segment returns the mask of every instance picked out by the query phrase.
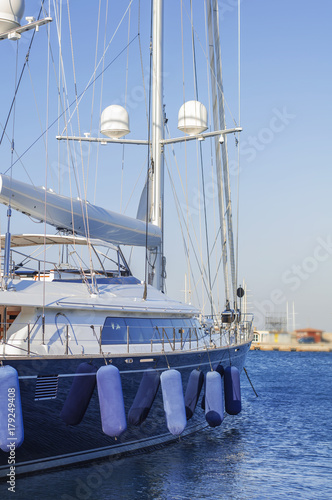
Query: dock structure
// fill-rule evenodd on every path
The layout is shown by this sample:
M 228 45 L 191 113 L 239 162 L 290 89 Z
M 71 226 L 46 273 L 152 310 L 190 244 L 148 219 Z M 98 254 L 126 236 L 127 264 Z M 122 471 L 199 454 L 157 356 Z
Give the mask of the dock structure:
M 253 342 L 250 348 L 252 350 L 270 351 L 299 352 L 332 352 L 332 343 L 329 342 L 325 343 L 306 344 L 292 343 L 288 344 L 266 343 Z
M 274 351 L 299 352 L 332 352 L 332 332 L 328 332 L 311 328 L 302 329 L 291 332 L 284 331 L 258 330 L 255 327 L 253 339 L 250 350 Z

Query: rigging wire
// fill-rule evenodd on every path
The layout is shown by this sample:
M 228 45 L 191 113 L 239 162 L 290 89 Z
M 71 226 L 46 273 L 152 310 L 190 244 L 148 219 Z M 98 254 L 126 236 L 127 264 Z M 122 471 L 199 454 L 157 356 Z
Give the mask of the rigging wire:
M 26 148 L 24 152 L 17 158 L 13 164 L 13 166 L 41 139 L 46 133 L 48 131 L 57 123 L 59 119 L 63 117 L 68 110 L 77 102 L 75 98 L 62 112 L 59 116 L 55 118 L 43 133 L 36 138 L 28 148 Z M 104 73 L 122 54 L 127 48 L 127 44 L 112 60 L 105 68 L 104 70 L 95 77 L 96 80 L 100 78 Z M 77 95 L 77 99 L 80 101 L 88 89 L 92 86 L 93 82 L 94 81 L 90 82 L 81 93 Z M 130 41 L 129 46 L 133 43 L 137 37 L 137 35 Z M 4 173 L 6 174 L 10 170 L 10 166 Z M 66 121 L 68 125 L 70 121 L 72 116 L 71 114 L 70 120 Z
M 238 165 L 237 174 L 237 205 L 236 226 L 237 224 L 236 233 L 236 264 L 235 268 L 236 284 L 238 283 L 238 265 L 239 255 L 239 219 L 240 205 L 239 201 L 240 193 L 240 135 L 238 132 L 237 143 L 237 161 Z M 240 4 L 241 0 L 238 0 L 238 121 L 240 127 L 241 121 L 241 11 Z
M 90 240 L 90 234 L 87 198 L 87 183 L 84 168 L 84 163 L 82 146 L 82 142 L 79 141 L 82 171 L 82 177 L 84 197 L 84 205 L 81 199 L 81 206 L 84 229 L 87 240 L 89 252 L 89 256 L 91 277 L 91 291 L 94 293 L 98 293 L 97 284 L 95 278 L 95 274 L 93 269 L 92 252 Z M 70 13 L 69 1 L 67 1 L 67 12 L 68 16 L 69 30 L 71 53 L 73 72 L 74 86 L 76 105 L 78 126 L 79 130 L 79 134 L 81 137 L 81 131 L 80 118 L 77 93 L 77 84 L 74 51 L 72 32 L 71 18 Z
M 58 35 L 59 49 L 58 72 L 58 81 L 60 85 L 61 79 L 61 71 L 62 49 L 62 35 L 61 37 L 62 29 L 62 1 L 59 4 L 59 13 L 58 11 L 59 19 L 59 26 L 60 30 L 59 31 L 60 35 Z M 58 141 L 57 149 L 58 151 L 58 192 L 60 195 L 61 191 L 60 168 L 60 151 L 61 153 L 60 146 L 60 141 Z M 58 115 L 60 114 L 61 106 L 61 92 L 58 85 L 58 93 L 59 91 L 58 100 Z M 60 136 L 60 120 L 58 123 L 57 132 Z M 57 6 L 54 1 L 53 6 L 56 13 L 57 11 Z M 56 25 L 57 28 L 57 22 Z
M 97 23 L 95 53 L 95 58 L 94 67 L 96 71 L 98 53 L 99 37 L 100 28 L 101 8 L 101 0 L 99 0 L 98 17 Z M 91 135 L 93 120 L 94 104 L 95 96 L 95 92 L 96 82 L 94 81 L 92 89 L 91 109 L 90 120 L 90 133 Z M 89 173 L 90 163 L 91 149 L 92 145 L 90 142 L 88 146 L 87 170 L 87 185 L 88 183 Z M 85 200 L 87 196 L 87 193 L 85 193 Z
M 97 192 L 97 178 L 99 161 L 100 143 L 97 143 L 96 160 L 95 184 L 94 189 L 94 199 L 93 203 L 95 204 Z M 105 13 L 104 39 L 103 52 L 104 55 L 106 52 L 107 30 L 108 16 L 108 9 L 109 1 L 107 0 L 106 4 Z M 101 116 L 102 112 L 103 87 L 104 80 L 105 58 L 104 56 L 103 58 L 102 71 L 101 85 L 100 96 L 100 103 L 99 116 Z
M 58 123 L 60 123 L 60 119 L 63 115 L 65 124 L 66 124 L 66 112 L 68 108 L 64 108 L 65 105 L 62 101 L 61 95 L 63 92 L 63 100 L 66 101 L 69 107 L 69 100 L 64 67 L 62 47 L 62 3 L 59 11 L 56 4 L 54 3 L 55 18 L 59 47 L 59 78 L 57 81 L 57 75 L 55 69 L 55 65 L 51 45 L 49 40 L 50 52 L 55 73 L 55 77 L 57 82 L 58 96 L 59 101 L 58 110 L 59 108 L 63 111 L 59 117 Z M 77 173 L 78 169 L 77 164 L 76 152 L 74 149 L 74 158 L 71 145 L 67 140 L 67 164 L 72 166 L 77 193 L 80 194 L 80 190 Z M 70 193 L 71 206 L 72 228 L 71 233 L 75 236 L 75 222 L 73 212 L 73 201 L 72 188 L 71 169 L 67 168 L 68 174 Z M 84 281 L 90 292 L 90 287 L 88 283 L 86 275 L 82 265 L 82 258 L 81 260 L 81 264 L 77 266 L 79 268 Z M 58 170 L 60 178 L 60 162 L 59 164 Z M 61 83 L 62 92 L 60 88 L 60 81 Z M 82 215 L 84 221 L 84 212 Z M 70 124 L 71 129 L 72 131 L 72 124 Z M 61 150 L 58 147 L 58 152 Z
M 227 138 L 225 137 L 221 146 L 224 184 L 227 222 L 227 231 L 229 250 L 231 275 L 231 279 L 233 299 L 233 307 L 237 309 L 236 280 L 236 270 L 234 248 L 234 241 L 232 215 L 230 181 L 228 163 Z M 214 43 L 216 55 L 217 83 L 218 81 L 218 102 L 219 106 L 218 115 L 221 129 L 226 129 L 225 119 L 224 100 L 221 57 L 220 48 L 219 17 L 219 13 L 217 0 L 213 0 L 213 15 L 214 37 Z
M 147 173 L 146 205 L 146 221 L 145 244 L 145 260 L 144 283 L 143 300 L 147 300 L 147 291 L 148 271 L 150 263 L 149 263 L 148 240 L 149 209 L 149 205 L 150 175 L 154 170 L 153 163 L 153 159 L 150 153 L 151 116 L 151 112 L 152 78 L 152 39 L 153 7 L 153 2 L 151 2 L 151 9 L 150 32 L 150 51 L 149 74 L 149 89 L 148 112 L 148 144 Z M 151 170 L 150 167 L 150 160 L 151 162 Z
M 218 235 L 221 231 L 220 223 L 218 231 L 217 230 L 217 216 L 216 199 L 217 195 L 216 191 L 217 181 L 215 175 L 214 168 L 215 170 L 213 151 L 213 141 L 211 140 L 209 141 L 210 149 L 211 173 L 212 190 L 213 210 L 213 220 L 214 234 L 217 236 L 211 250 L 211 259 L 212 257 L 213 250 L 217 242 Z M 221 257 L 218 264 L 218 252 L 216 247 L 215 255 L 216 261 L 216 272 L 214 280 L 212 284 L 212 290 L 217 280 L 217 285 L 216 289 L 217 293 L 217 311 L 220 311 L 220 297 L 219 274 L 219 270 L 221 261 Z M 205 36 L 206 53 L 208 53 L 209 47 L 208 40 L 207 11 L 206 2 L 204 2 Z M 208 83 L 207 86 L 209 109 L 208 113 L 209 119 L 209 129 L 212 130 L 211 115 L 212 117 L 211 100 L 211 91 L 210 86 Z M 208 60 L 206 60 L 206 65 L 207 77 L 206 81 L 209 82 L 210 65 Z
M 39 109 L 37 98 L 33 81 L 31 73 L 29 63 L 27 66 L 33 95 L 35 103 L 36 111 L 39 123 L 40 129 L 42 132 L 43 130 L 43 125 Z M 46 152 L 47 148 L 47 135 L 46 133 L 44 138 L 43 136 L 44 147 Z M 54 181 L 52 173 L 52 169 L 51 168 L 50 172 L 52 179 L 54 185 Z M 48 166 L 48 157 L 46 154 L 47 164 Z M 30 175 L 29 178 L 30 180 Z
M 228 271 L 227 248 L 227 235 L 225 215 L 225 204 L 224 197 L 223 180 L 221 164 L 221 157 L 220 144 L 218 139 L 216 136 L 214 140 L 215 146 L 215 150 L 217 181 L 219 213 L 219 217 L 221 230 L 221 246 L 223 262 L 223 268 L 225 292 L 225 297 L 226 305 L 229 305 L 229 284 Z M 217 92 L 215 70 L 215 60 L 214 39 L 212 31 L 212 12 L 211 1 L 207 0 L 206 3 L 207 8 L 209 51 L 209 64 L 211 76 L 210 81 L 212 93 L 213 109 L 213 126 L 216 131 L 219 127 L 219 120 L 217 106 Z
M 70 123 L 72 118 L 78 107 L 84 95 L 93 83 L 93 80 L 97 80 L 101 73 L 96 77 L 95 76 L 97 70 L 104 59 L 105 55 L 114 39 L 133 1 L 131 0 L 120 21 L 119 21 L 118 25 L 113 34 L 104 52 L 99 61 L 97 66 L 84 90 L 82 92 L 78 97 L 79 99 L 76 103 L 76 107 L 69 118 L 68 123 Z M 128 48 L 128 43 L 125 48 L 106 66 L 105 70 Z M 138 37 L 136 35 L 132 41 L 133 41 Z M 69 0 L 66 1 L 69 2 Z M 69 9 L 69 3 L 68 6 Z
M 120 196 L 120 214 L 122 209 L 123 189 L 124 168 L 125 162 L 125 144 L 123 144 L 122 147 L 122 152 L 121 171 L 121 175 Z M 125 101 L 124 106 L 126 110 L 127 108 L 127 99 L 128 79 L 129 57 L 129 47 L 128 45 L 127 52 L 126 70 L 125 89 Z M 127 43 L 129 43 L 130 37 L 130 30 L 131 12 L 131 8 L 129 9 L 128 20 L 128 34 Z
M 208 229 L 207 214 L 206 203 L 205 186 L 204 171 L 203 158 L 202 145 L 201 141 L 199 141 L 200 162 L 202 183 L 203 203 L 204 215 L 205 231 L 206 247 L 207 255 L 208 275 L 209 291 L 209 295 L 211 315 L 213 316 L 213 304 L 211 282 L 211 272 L 210 259 L 209 244 Z M 197 70 L 196 63 L 196 59 L 195 42 L 193 25 L 192 4 L 192 0 L 190 1 L 191 13 L 192 41 L 193 59 L 194 72 L 195 92 L 196 100 L 199 101 L 198 93 Z
M 48 132 L 46 132 L 45 137 L 45 181 L 44 204 L 44 249 L 43 258 L 44 275 L 46 275 L 46 240 L 47 226 L 46 222 L 47 208 L 47 198 L 48 176 Z M 50 43 L 48 43 L 47 60 L 46 74 L 47 84 L 46 107 L 46 115 L 45 119 L 47 127 L 49 118 L 49 98 L 50 76 Z M 45 315 L 46 293 L 46 280 L 44 277 L 43 284 L 42 309 L 42 320 L 43 330 L 45 327 Z M 50 39 L 50 27 L 48 24 L 46 27 L 48 42 Z
M 130 195 L 129 196 L 128 201 L 123 211 L 123 214 L 125 214 L 127 210 L 131 200 L 133 196 L 139 181 L 143 171 L 148 161 L 148 155 L 147 155 L 142 164 L 142 166 L 137 178 L 137 179 L 133 188 Z
M 60 10 L 54 0 L 53 0 L 57 33 L 59 46 L 59 76 L 57 79 L 57 74 L 55 68 L 55 64 L 50 39 L 49 42 L 49 47 L 55 75 L 55 79 L 57 83 L 58 97 L 58 113 L 62 110 L 61 115 L 59 114 L 58 124 L 60 124 L 60 119 L 63 115 L 65 124 L 67 123 L 66 112 L 69 107 L 69 100 L 65 74 L 65 70 L 63 58 L 62 45 L 62 2 L 60 2 Z M 76 186 L 76 189 L 80 199 L 80 188 L 77 174 L 78 170 L 76 150 L 74 148 L 74 156 L 72 151 L 72 147 L 69 141 L 67 141 L 67 165 L 71 165 Z M 70 192 L 72 225 L 71 234 L 75 235 L 75 223 L 73 211 L 73 200 L 71 172 L 71 168 L 67 168 L 68 174 Z M 80 264 L 78 267 L 89 291 L 91 291 L 83 266 Z M 59 186 L 59 193 L 60 191 L 60 161 L 58 160 Z M 84 222 L 84 213 L 81 201 L 82 217 Z M 58 159 L 60 157 L 60 145 L 59 143 L 58 151 Z M 62 100 L 67 102 L 67 108 L 64 108 L 65 105 Z M 72 123 L 70 123 L 71 130 L 73 135 Z M 81 264 L 83 262 L 81 256 Z M 60 81 L 61 85 L 61 90 L 60 87 Z
M 29 172 L 26 168 L 24 164 L 20 158 L 19 160 L 19 155 L 14 144 L 14 152 L 16 156 L 16 160 L 20 162 L 21 166 L 25 172 L 32 186 L 33 185 L 34 187 L 34 184 L 30 176 Z M 6 130 L 5 135 L 5 136 L 11 146 L 12 142 Z M 3 128 L 3 126 L 1 122 L 0 123 L 0 127 Z M 7 173 L 8 171 L 10 169 L 7 169 Z M 16 162 L 17 161 L 13 162 L 16 163 Z
M 19 82 L 15 81 L 15 87 L 14 96 L 12 100 L 11 104 L 3 130 L 0 140 L 0 145 L 1 145 L 9 120 L 15 104 L 16 100 L 17 93 L 20 86 L 25 69 L 29 59 L 31 49 L 34 39 L 36 31 L 37 30 L 33 30 L 33 33 L 31 39 L 22 69 L 18 81 Z M 42 0 L 42 5 L 41 5 L 37 19 L 38 21 L 40 18 L 40 16 L 43 9 L 44 0 Z M 16 163 L 15 161 L 14 164 Z
M 4 276 L 5 280 L 9 278 L 10 272 L 10 259 L 11 237 L 10 231 L 11 209 L 11 198 L 9 195 L 8 199 L 7 218 L 7 232 L 5 238 L 4 264 Z M 10 186 L 12 179 L 12 169 L 14 154 L 15 132 L 16 105 L 16 98 L 13 104 L 13 118 L 12 129 L 11 152 L 10 179 Z M 16 54 L 15 73 L 15 77 L 14 88 L 17 88 L 18 59 L 19 47 L 18 40 L 16 46 Z M 6 281 L 3 285 L 5 287 L 7 286 Z
M 179 208 L 178 214 L 180 213 L 183 220 L 183 224 L 186 229 L 187 242 L 184 246 L 186 256 L 188 257 L 189 248 L 192 248 L 197 265 L 200 273 L 203 280 L 208 279 L 206 269 L 204 265 L 202 267 L 201 265 L 195 249 L 199 248 L 199 244 L 196 231 L 194 222 L 187 203 L 186 208 L 186 215 L 184 215 L 180 205 L 172 178 L 173 178 L 172 174 L 168 166 L 167 167 L 171 182 L 171 186 L 173 183 L 174 189 L 172 186 L 174 198 Z M 184 184 L 179 167 L 176 157 L 174 146 L 170 144 L 172 153 L 174 159 L 182 190 L 184 197 L 186 193 Z M 187 259 L 189 263 L 188 274 L 189 272 L 189 277 L 194 275 L 191 271 L 192 267 L 191 260 Z M 190 228 L 188 219 L 192 228 L 193 235 L 195 240 L 195 245 L 190 233 Z M 205 286 L 207 295 L 209 295 L 208 286 L 204 280 L 204 286 Z M 166 125 L 167 134 L 170 138 L 170 135 L 168 125 Z M 169 151 L 167 147 L 166 152 Z M 195 282 L 195 279 L 192 280 Z M 179 219 L 180 222 L 180 216 Z
M 222 94 L 224 97 L 224 101 L 235 127 L 237 127 L 237 123 L 233 115 L 226 99 L 224 95 L 223 89 L 219 86 L 218 81 L 217 83 L 218 89 Z M 205 50 L 199 36 L 194 27 L 193 26 L 194 33 L 197 40 L 201 48 L 202 52 L 204 56 L 207 61 L 209 60 L 208 54 Z M 185 7 L 186 14 L 190 22 L 191 22 L 190 15 L 188 12 L 186 8 Z M 217 79 L 213 68 L 211 68 L 211 70 L 213 72 L 213 76 L 216 80 Z
M 173 179 L 172 173 L 169 164 L 168 166 L 167 158 L 165 158 L 165 161 L 171 185 L 173 195 L 175 202 L 175 207 L 177 212 L 180 228 L 182 238 L 184 247 L 185 255 L 188 256 L 189 249 L 187 244 L 187 240 L 183 226 L 186 228 L 186 221 L 185 217 L 182 212 L 180 207 L 180 203 L 177 195 L 175 185 Z M 190 263 L 189 272 L 192 277 L 193 282 L 195 282 L 194 273 L 193 269 Z M 199 307 L 201 308 L 199 296 L 197 292 L 197 288 L 195 285 L 194 291 L 196 294 Z M 196 258 L 198 265 L 200 264 L 197 256 Z M 181 221 L 181 215 L 183 220 L 183 225 Z
M 189 294 L 189 304 L 191 301 L 191 275 L 190 271 L 191 267 L 190 254 L 190 246 L 189 223 L 189 203 L 188 180 L 188 173 L 187 150 L 187 144 L 186 141 L 184 145 L 185 149 L 185 189 L 184 193 L 186 202 L 187 210 L 186 214 L 187 222 L 185 226 L 187 230 L 187 250 L 188 248 L 187 257 L 187 270 L 189 282 L 188 286 Z M 181 40 L 182 62 L 182 77 L 183 99 L 183 105 L 185 102 L 185 66 L 184 43 L 184 39 L 183 16 L 183 1 L 181 0 Z
M 139 0 L 138 7 L 138 32 L 137 37 L 138 35 L 138 41 L 140 57 L 141 68 L 144 97 L 145 106 L 146 110 L 146 115 L 147 127 L 149 123 L 148 97 L 147 99 L 145 82 L 144 73 L 143 58 L 141 42 L 140 27 L 140 23 L 141 13 L 140 8 L 141 10 L 141 4 L 140 0 Z
M 182 218 L 184 227 L 187 229 L 186 217 L 181 209 L 180 203 L 178 198 L 173 180 L 173 176 L 166 160 L 166 164 L 171 183 L 172 190 L 179 219 L 180 227 L 184 243 L 184 247 L 186 256 L 188 252 L 188 248 L 182 227 L 181 222 L 181 216 Z M 188 244 L 192 249 L 196 262 L 199 271 L 203 281 L 207 295 L 209 295 L 208 286 L 206 280 L 208 279 L 205 265 L 202 267 L 200 263 L 200 260 L 196 252 L 196 247 L 199 247 L 195 230 L 193 223 L 192 218 L 190 218 L 193 227 L 193 231 L 196 241 L 196 245 L 194 245 L 194 242 L 189 232 L 187 230 L 187 235 L 189 234 L 189 240 Z M 184 190 L 183 183 L 180 174 L 178 166 L 177 161 L 175 161 L 182 186 L 183 191 Z M 190 263 L 189 273 L 193 276 L 192 267 Z M 200 302 L 198 295 L 197 296 L 198 302 Z M 197 294 L 197 291 L 195 286 L 195 290 Z M 175 155 L 173 149 L 173 155 Z

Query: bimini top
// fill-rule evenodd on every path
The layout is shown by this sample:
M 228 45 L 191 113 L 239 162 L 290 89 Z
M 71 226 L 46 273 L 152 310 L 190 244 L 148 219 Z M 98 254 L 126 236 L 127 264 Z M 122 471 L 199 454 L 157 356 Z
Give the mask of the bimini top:
M 88 233 L 91 238 L 96 238 L 110 243 L 137 246 L 147 246 L 151 248 L 159 246 L 161 242 L 161 231 L 159 227 L 134 218 L 106 210 L 100 207 L 91 204 L 87 201 L 76 198 L 72 198 L 57 194 L 51 190 L 45 190 L 45 188 L 32 186 L 4 175 L 0 175 L 0 203 L 8 205 L 10 199 L 10 206 L 14 209 L 45 222 L 59 229 L 63 229 L 85 237 Z
M 11 248 L 25 247 L 45 245 L 86 245 L 89 243 L 94 246 L 105 246 L 116 250 L 116 247 L 112 244 L 101 240 L 95 239 L 90 239 L 89 241 L 85 238 L 81 237 L 77 237 L 73 235 L 59 235 L 27 234 L 20 234 L 16 235 L 11 235 Z M 5 249 L 5 235 L 0 235 L 0 243 L 1 249 Z

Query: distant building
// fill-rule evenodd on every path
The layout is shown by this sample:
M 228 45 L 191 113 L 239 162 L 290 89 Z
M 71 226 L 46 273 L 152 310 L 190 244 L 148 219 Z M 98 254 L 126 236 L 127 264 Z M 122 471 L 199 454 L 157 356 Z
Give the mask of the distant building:
M 319 330 L 311 328 L 306 328 L 304 329 L 299 329 L 295 330 L 297 341 L 301 338 L 313 338 L 314 342 L 317 343 L 322 341 L 322 338 L 323 330 Z
M 254 330 L 254 336 L 253 341 L 254 343 L 273 344 L 288 344 L 292 343 L 292 336 L 290 333 L 283 331 L 279 332 L 263 331 Z
M 287 319 L 285 314 L 281 313 L 270 313 L 270 315 L 265 317 L 265 330 L 270 332 L 277 333 L 286 332 L 287 330 Z

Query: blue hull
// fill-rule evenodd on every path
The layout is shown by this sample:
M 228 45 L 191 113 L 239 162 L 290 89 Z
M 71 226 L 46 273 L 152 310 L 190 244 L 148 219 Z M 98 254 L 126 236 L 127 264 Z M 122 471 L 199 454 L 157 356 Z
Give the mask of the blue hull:
M 138 427 L 128 425 L 128 429 L 116 440 L 102 433 L 97 388 L 94 392 L 88 408 L 82 422 L 76 426 L 68 426 L 59 417 L 73 380 L 73 376 L 79 364 L 83 361 L 91 361 L 98 368 L 106 363 L 103 357 L 83 357 L 14 359 L 3 361 L 17 369 L 19 374 L 25 436 L 22 446 L 15 450 L 16 474 L 28 473 L 133 452 L 163 444 L 176 440 L 169 432 L 166 425 L 160 388 L 147 419 Z M 126 416 L 135 397 L 143 372 L 149 368 L 164 370 L 169 366 L 181 372 L 184 391 L 191 371 L 198 366 L 203 372 L 207 372 L 212 364 L 219 362 L 225 367 L 231 365 L 236 366 L 241 372 L 250 346 L 249 342 L 236 347 L 178 354 L 157 355 L 130 357 L 121 356 L 105 359 L 120 369 Z M 58 376 L 58 388 L 55 399 L 35 400 L 35 395 L 37 376 Z M 194 414 L 187 424 L 184 435 L 196 432 L 207 426 L 200 398 Z M 5 478 L 9 471 L 8 454 L 0 450 L 0 477 Z

